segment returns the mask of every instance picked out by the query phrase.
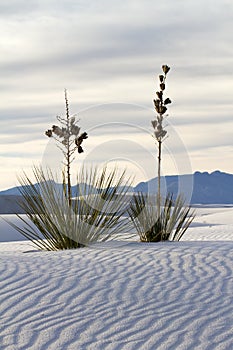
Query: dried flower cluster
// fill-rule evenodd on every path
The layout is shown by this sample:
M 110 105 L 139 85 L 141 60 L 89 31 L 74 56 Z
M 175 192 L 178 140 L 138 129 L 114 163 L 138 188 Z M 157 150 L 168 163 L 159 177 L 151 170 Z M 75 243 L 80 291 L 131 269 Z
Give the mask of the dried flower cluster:
M 84 139 L 87 139 L 88 137 L 87 133 L 85 132 L 78 136 L 80 131 L 80 127 L 75 124 L 75 118 L 74 116 L 71 118 L 67 118 L 69 119 L 65 121 L 66 125 L 65 127 L 60 127 L 56 125 L 53 125 L 51 129 L 47 130 L 45 133 L 48 137 L 52 137 L 54 135 L 59 142 L 66 147 L 70 144 L 70 146 L 74 146 L 73 150 L 72 148 L 72 153 L 77 147 L 78 153 L 82 153 L 83 149 L 81 145 Z M 61 121 L 61 117 L 57 117 L 57 119 Z M 70 139 L 74 136 L 74 140 Z M 75 144 L 76 146 L 73 145 Z
M 160 89 L 161 90 L 156 92 L 157 97 L 154 101 L 154 104 L 156 112 L 158 113 L 156 119 L 151 122 L 154 129 L 154 134 L 157 141 L 162 141 L 165 136 L 166 136 L 167 132 L 164 128 L 163 125 L 164 114 L 166 113 L 167 109 L 167 105 L 171 103 L 171 100 L 167 97 L 164 101 L 164 91 L 166 87 L 165 83 L 167 74 L 169 72 L 170 68 L 169 66 L 163 64 L 162 69 L 164 74 L 159 75 Z
M 60 122 L 61 126 L 53 125 L 51 129 L 48 129 L 44 134 L 50 138 L 53 136 L 58 143 L 57 145 L 62 152 L 64 156 L 65 160 L 64 164 L 66 168 L 66 172 L 68 192 L 67 197 L 71 206 L 71 175 L 70 170 L 71 164 L 74 159 L 74 154 L 76 150 L 80 153 L 84 152 L 82 146 L 83 140 L 88 138 L 87 132 L 83 132 L 80 136 L 80 127 L 76 124 L 77 122 L 75 116 L 70 117 L 69 109 L 69 105 L 67 96 L 67 92 L 65 89 L 65 98 L 66 114 L 66 118 L 63 118 L 57 115 L 57 120 Z
M 154 134 L 156 139 L 158 143 L 158 190 L 157 194 L 158 206 L 158 217 L 160 217 L 161 211 L 161 173 L 162 151 L 162 143 L 167 133 L 168 132 L 164 129 L 163 124 L 164 116 L 167 110 L 167 105 L 171 103 L 171 100 L 168 98 L 164 99 L 164 93 L 166 86 L 166 81 L 167 73 L 169 72 L 170 68 L 169 66 L 163 64 L 162 68 L 163 74 L 160 74 L 159 77 L 160 90 L 156 92 L 157 97 L 154 101 L 155 111 L 156 109 L 157 114 L 156 119 L 151 122 L 154 129 Z

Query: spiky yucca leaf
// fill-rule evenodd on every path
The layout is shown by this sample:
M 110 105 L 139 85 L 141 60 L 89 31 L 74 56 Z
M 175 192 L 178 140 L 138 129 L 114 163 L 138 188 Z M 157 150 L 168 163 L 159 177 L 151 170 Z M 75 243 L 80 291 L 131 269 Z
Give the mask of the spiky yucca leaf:
M 159 217 L 158 204 L 158 199 L 153 199 L 142 193 L 133 196 L 133 200 L 128 211 L 130 217 L 142 242 L 156 242 L 170 240 L 179 241 L 194 219 L 194 211 L 189 207 L 185 206 L 185 201 L 180 194 L 174 201 L 172 195 L 168 194 L 160 207 L 160 215 Z
M 115 238 L 120 234 L 128 231 L 130 222 L 127 217 L 123 217 L 123 215 L 126 211 L 127 201 L 126 195 L 129 189 L 131 180 L 126 178 L 126 173 L 124 170 L 119 176 L 117 168 L 114 169 L 109 172 L 106 166 L 100 171 L 96 168 L 88 169 L 84 168 L 79 172 L 78 183 L 83 185 L 81 188 L 77 187 L 79 198 L 74 207 L 74 212 L 78 214 L 82 219 L 79 223 L 81 231 L 83 232 L 82 243 L 85 245 L 91 242 L 102 241 Z
M 35 179 L 38 185 L 34 185 L 25 173 L 20 179 L 21 189 L 23 200 L 20 204 L 26 213 L 27 219 L 26 221 L 23 216 L 17 214 L 24 226 L 20 227 L 12 223 L 9 223 L 23 235 L 34 243 L 39 249 L 53 250 L 77 248 L 99 241 L 105 241 L 112 238 L 118 234 L 124 232 L 129 222 L 127 218 L 121 218 L 124 210 L 122 207 L 122 199 L 127 192 L 130 179 L 126 179 L 126 175 L 124 171 L 118 179 L 117 174 L 117 168 L 108 173 L 106 167 L 100 172 L 97 168 L 93 168 L 87 171 L 83 168 L 77 178 L 77 196 L 71 207 L 63 188 L 56 186 L 56 180 L 50 171 L 43 171 L 42 168 L 34 167 L 33 171 Z M 83 183 L 83 187 L 80 193 L 79 183 Z

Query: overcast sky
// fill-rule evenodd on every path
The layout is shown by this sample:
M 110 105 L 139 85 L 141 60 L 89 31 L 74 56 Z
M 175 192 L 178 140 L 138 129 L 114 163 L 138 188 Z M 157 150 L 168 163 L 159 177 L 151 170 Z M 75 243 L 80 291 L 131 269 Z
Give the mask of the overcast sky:
M 167 125 L 169 137 L 164 144 L 163 174 L 185 173 L 191 171 L 210 171 L 218 170 L 233 173 L 233 122 L 232 115 L 233 97 L 233 0 L 127 0 L 121 1 L 89 0 L 0 0 L 0 77 L 0 161 L 1 173 L 0 190 L 17 185 L 16 175 L 23 169 L 29 171 L 32 165 L 40 162 L 48 156 L 48 141 L 43 132 L 56 122 L 56 115 L 64 115 L 64 88 L 68 89 L 71 114 L 79 115 L 81 128 L 90 134 L 84 145 L 85 153 L 79 158 L 80 162 L 87 158 L 91 161 L 119 161 L 129 166 L 137 175 L 137 180 L 145 180 L 156 175 L 156 147 L 151 136 L 152 130 L 150 122 L 155 117 L 152 101 L 158 86 L 157 76 L 161 71 L 161 64 L 172 66 L 168 76 L 167 96 L 174 102 L 169 106 Z

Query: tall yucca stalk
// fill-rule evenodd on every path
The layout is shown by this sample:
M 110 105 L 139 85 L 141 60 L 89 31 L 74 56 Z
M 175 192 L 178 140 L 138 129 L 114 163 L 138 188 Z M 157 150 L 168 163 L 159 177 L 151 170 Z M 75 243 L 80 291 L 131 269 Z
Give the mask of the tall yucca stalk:
M 154 106 L 157 113 L 156 119 L 151 122 L 154 129 L 154 134 L 156 141 L 157 139 L 158 147 L 158 193 L 157 197 L 158 203 L 158 215 L 160 215 L 161 199 L 161 173 L 162 151 L 162 143 L 168 132 L 164 129 L 164 125 L 163 125 L 165 113 L 167 112 L 167 105 L 171 103 L 171 100 L 168 98 L 164 98 L 164 94 L 166 87 L 166 83 L 167 73 L 169 72 L 170 68 L 169 66 L 163 64 L 162 68 L 163 74 L 159 74 L 159 84 L 160 90 L 156 92 L 156 98 L 154 101 Z
M 119 176 L 116 168 L 109 172 L 106 167 L 101 170 L 94 168 L 88 170 L 83 167 L 80 171 L 77 178 L 76 192 L 79 196 L 72 200 L 70 206 L 62 188 L 57 185 L 56 179 L 50 170 L 45 171 L 40 168 L 36 167 L 33 169 L 36 185 L 25 173 L 19 180 L 21 185 L 20 189 L 23 199 L 20 204 L 27 216 L 27 220 L 21 215 L 17 215 L 23 224 L 23 228 L 10 222 L 8 223 L 17 230 L 25 237 L 34 243 L 39 249 L 52 250 L 79 248 L 96 242 L 109 240 L 128 230 L 129 224 L 128 218 L 122 216 L 126 210 L 123 206 L 123 200 L 130 186 L 130 180 L 124 172 Z
M 57 116 L 57 119 L 62 126 L 53 125 L 51 129 L 47 130 L 45 133 L 49 138 L 54 137 L 57 143 L 58 148 L 62 151 L 65 160 L 63 163 L 65 167 L 65 171 L 66 177 L 64 177 L 64 188 L 67 199 L 70 206 L 72 201 L 71 180 L 71 164 L 74 159 L 75 152 L 82 153 L 83 149 L 81 145 L 84 139 L 89 138 L 86 132 L 80 134 L 80 128 L 77 124 L 76 117 L 74 116 L 70 116 L 69 105 L 67 94 L 67 90 L 65 88 L 65 104 L 66 116 L 64 117 Z
M 151 122 L 154 129 L 154 136 L 158 144 L 158 187 L 156 199 L 145 194 L 141 193 L 135 194 L 130 205 L 128 212 L 139 236 L 141 241 L 146 242 L 155 242 L 167 240 L 180 240 L 193 220 L 194 214 L 190 207 L 185 207 L 185 199 L 180 195 L 173 201 L 173 194 L 167 194 L 165 199 L 161 197 L 161 174 L 162 152 L 162 143 L 167 135 L 167 132 L 164 128 L 164 118 L 166 115 L 167 109 L 167 105 L 171 103 L 170 99 L 164 97 L 167 75 L 170 70 L 170 66 L 164 65 L 162 67 L 163 74 L 159 74 L 159 85 L 160 89 L 156 93 L 156 98 L 154 102 L 155 109 L 157 113 L 155 120 Z

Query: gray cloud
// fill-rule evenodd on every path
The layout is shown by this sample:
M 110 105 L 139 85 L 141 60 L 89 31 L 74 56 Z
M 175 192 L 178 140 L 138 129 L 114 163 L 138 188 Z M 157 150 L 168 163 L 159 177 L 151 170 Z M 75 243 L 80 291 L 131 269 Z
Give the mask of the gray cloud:
M 154 115 L 152 102 L 157 86 L 157 76 L 160 72 L 161 64 L 166 63 L 172 66 L 168 81 L 168 95 L 174 101 L 169 110 L 169 119 L 175 127 L 182 127 L 186 134 L 182 136 L 187 140 L 190 130 L 195 133 L 197 140 L 188 142 L 190 151 L 198 151 L 197 146 L 199 142 L 201 152 L 208 152 L 208 146 L 213 148 L 216 141 L 220 147 L 231 143 L 229 127 L 232 116 L 232 24 L 233 2 L 228 0 L 202 1 L 193 0 L 183 1 L 179 0 L 158 2 L 153 0 L 140 0 L 119 2 L 74 0 L 50 1 L 46 0 L 36 1 L 13 0 L 0 2 L 1 21 L 0 26 L 1 33 L 0 44 L 1 53 L 0 62 L 1 81 L 0 86 L 1 97 L 0 116 L 0 145 L 14 142 L 16 138 L 27 142 L 35 140 L 43 142 L 43 130 L 56 121 L 55 116 L 64 113 L 64 104 L 63 89 L 68 87 L 72 114 L 80 111 L 81 127 L 86 128 L 111 121 L 126 122 L 150 129 L 150 121 Z M 199 125 L 206 127 L 209 123 L 221 128 L 221 137 L 216 140 L 214 135 L 204 140 L 198 132 Z M 100 107 L 84 112 L 87 107 L 113 101 L 143 105 L 150 109 L 113 105 L 104 108 Z M 131 131 L 127 129 L 123 133 L 131 135 Z M 7 157 L 5 150 L 1 157 Z M 110 131 L 102 130 L 105 135 Z

